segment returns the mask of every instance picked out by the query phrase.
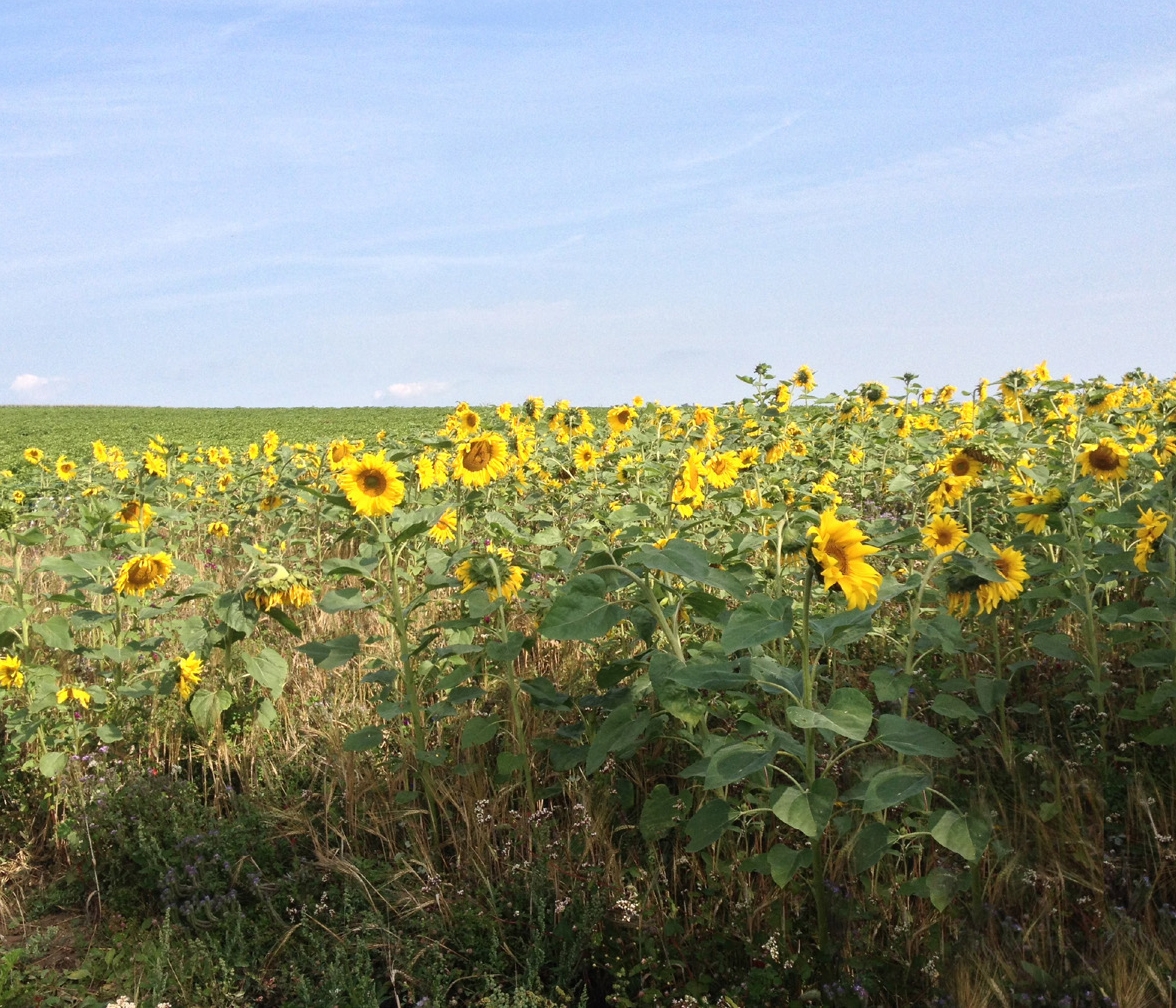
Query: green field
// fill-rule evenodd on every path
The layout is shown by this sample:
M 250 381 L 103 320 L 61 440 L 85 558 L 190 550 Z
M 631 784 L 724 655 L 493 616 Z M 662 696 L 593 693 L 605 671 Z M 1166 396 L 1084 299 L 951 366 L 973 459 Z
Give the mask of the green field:
M 25 448 L 34 444 L 52 458 L 63 453 L 80 462 L 90 459 L 90 442 L 96 438 L 129 451 L 144 448 L 149 437 L 162 434 L 169 442 L 190 446 L 217 444 L 238 450 L 261 438 L 268 429 L 275 429 L 283 440 L 325 442 L 338 437 L 369 438 L 382 428 L 395 437 L 435 430 L 448 410 L 435 407 L 265 408 L 196 408 L 77 406 L 1 406 L 0 411 L 0 467 L 15 466 Z

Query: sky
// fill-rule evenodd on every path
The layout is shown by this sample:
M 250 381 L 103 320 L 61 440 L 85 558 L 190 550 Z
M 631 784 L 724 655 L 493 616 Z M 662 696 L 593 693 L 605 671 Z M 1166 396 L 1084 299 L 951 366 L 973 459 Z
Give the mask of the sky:
M 5 0 L 0 6 L 0 403 L 244 406 L 434 405 L 515 401 L 532 394 L 601 406 L 639 395 L 668 402 L 724 402 L 744 394 L 737 377 L 765 361 L 782 374 L 808 363 L 826 393 L 912 371 L 925 384 L 963 386 L 1047 359 L 1055 375 L 1116 377 L 1139 366 L 1166 379 L 1176 373 L 1176 12 L 1172 3 L 661 0 Z

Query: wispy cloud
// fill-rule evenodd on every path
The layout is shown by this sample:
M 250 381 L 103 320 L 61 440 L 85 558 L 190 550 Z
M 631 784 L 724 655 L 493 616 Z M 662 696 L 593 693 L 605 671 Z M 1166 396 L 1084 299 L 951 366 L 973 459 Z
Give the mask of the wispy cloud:
M 385 396 L 401 400 L 421 398 L 427 396 L 440 394 L 450 388 L 450 384 L 446 382 L 428 381 L 416 381 L 412 382 L 393 383 L 383 390 L 379 390 L 374 394 L 374 398 L 379 399 Z
M 16 376 L 9 385 L 9 390 L 18 400 L 28 402 L 45 402 L 53 398 L 65 385 L 65 379 L 58 377 L 45 377 L 30 373 L 24 373 Z
M 10 390 L 20 393 L 28 393 L 44 387 L 50 384 L 50 379 L 29 373 L 17 375 L 10 385 Z
M 728 147 L 680 159 L 672 163 L 671 168 L 675 170 L 683 170 L 724 161 L 735 158 L 752 150 L 773 136 L 794 124 L 801 116 L 791 115 L 769 128 L 760 131 L 743 141 Z

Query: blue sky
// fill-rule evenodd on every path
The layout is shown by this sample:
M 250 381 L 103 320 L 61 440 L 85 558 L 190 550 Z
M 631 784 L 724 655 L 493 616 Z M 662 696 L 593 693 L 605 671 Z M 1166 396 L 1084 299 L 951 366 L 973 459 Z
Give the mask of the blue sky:
M 826 392 L 911 371 L 926 383 L 963 385 L 1047 358 L 1056 374 L 1117 376 L 1137 365 L 1167 378 L 1176 372 L 1176 15 L 1172 3 L 671 2 L 286 0 L 4 0 L 0 27 L 0 401 L 166 405 L 358 405 L 517 401 L 530 394 L 602 405 L 640 394 L 665 401 L 724 401 L 743 394 L 734 376 L 765 360 L 783 372 L 809 362 Z

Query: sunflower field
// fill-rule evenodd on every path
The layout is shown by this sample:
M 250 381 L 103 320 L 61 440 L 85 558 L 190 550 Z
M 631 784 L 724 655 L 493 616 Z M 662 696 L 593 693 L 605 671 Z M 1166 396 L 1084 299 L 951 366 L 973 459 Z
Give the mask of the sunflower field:
M 1054 380 L 1044 364 L 968 391 L 873 384 L 821 397 L 808 366 L 782 381 L 760 364 L 740 400 L 715 407 L 633 402 L 590 412 L 564 402 L 455 408 L 432 433 L 312 443 L 261 430 L 246 448 L 158 433 L 136 446 L 95 439 L 84 458 L 30 444 L 0 479 L 0 924 L 79 907 L 111 953 L 73 962 L 74 982 L 55 981 L 15 939 L 0 962 L 0 1004 L 96 1004 L 133 990 L 144 1004 L 551 1005 L 1163 1005 L 1176 996 L 1176 438 L 1176 383 L 1134 371 L 1119 382 Z

